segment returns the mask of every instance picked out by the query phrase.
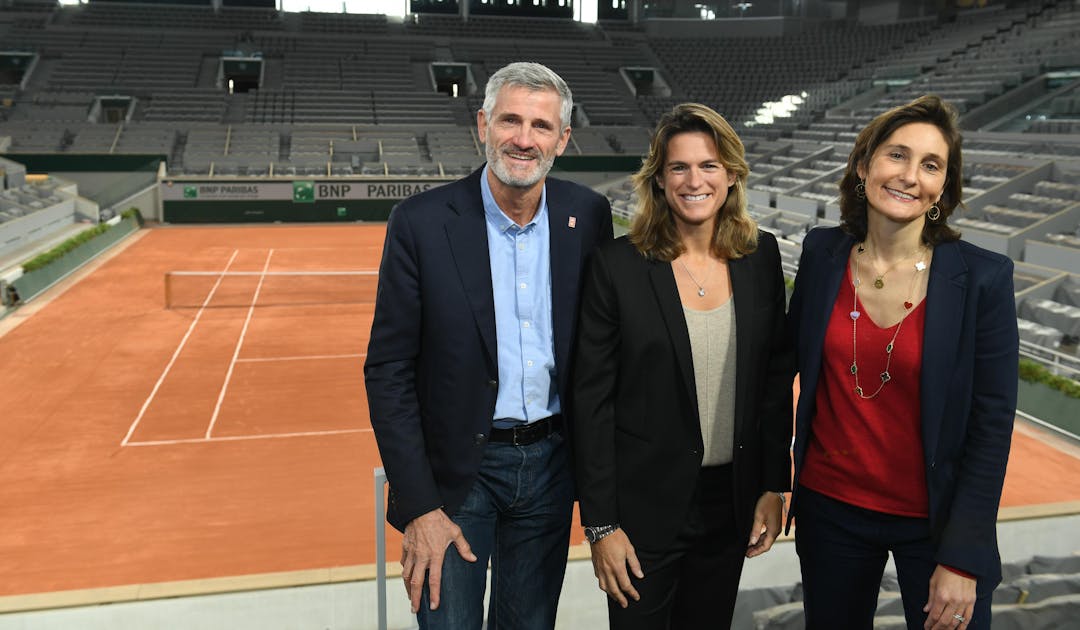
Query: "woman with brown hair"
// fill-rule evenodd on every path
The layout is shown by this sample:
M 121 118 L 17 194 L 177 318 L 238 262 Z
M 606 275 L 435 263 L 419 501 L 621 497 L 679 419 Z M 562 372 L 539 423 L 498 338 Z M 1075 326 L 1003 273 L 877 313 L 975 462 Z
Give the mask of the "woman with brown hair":
M 1018 344 L 1011 260 L 962 241 L 946 221 L 962 199 L 961 141 L 954 109 L 936 96 L 925 96 L 879 115 L 858 135 L 841 184 L 841 227 L 813 230 L 806 236 L 789 315 L 802 388 L 796 413 L 794 512 L 808 629 L 872 629 L 880 581 L 890 551 L 894 557 L 908 628 L 989 628 L 991 593 L 1002 577 L 996 539 L 996 518 L 1009 450 L 1017 390 Z
M 645 163 L 634 178 L 640 208 L 629 235 L 597 248 L 585 281 L 574 366 L 575 454 L 579 502 L 599 586 L 607 593 L 612 629 L 729 627 L 744 558 L 766 552 L 781 531 L 783 492 L 789 489 L 792 367 L 783 342 L 785 292 L 776 240 L 758 229 L 747 213 L 745 190 L 748 169 L 741 141 L 722 116 L 701 104 L 682 104 L 660 119 Z

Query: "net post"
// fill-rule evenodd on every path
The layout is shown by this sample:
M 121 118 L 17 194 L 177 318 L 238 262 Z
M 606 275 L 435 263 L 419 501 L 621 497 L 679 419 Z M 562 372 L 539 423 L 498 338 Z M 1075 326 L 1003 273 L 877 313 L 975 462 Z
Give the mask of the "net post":
M 385 504 L 385 490 L 387 483 L 386 475 L 382 467 L 376 467 L 374 471 L 374 484 L 376 560 L 377 617 L 378 630 L 387 630 L 386 577 L 386 552 L 384 508 Z

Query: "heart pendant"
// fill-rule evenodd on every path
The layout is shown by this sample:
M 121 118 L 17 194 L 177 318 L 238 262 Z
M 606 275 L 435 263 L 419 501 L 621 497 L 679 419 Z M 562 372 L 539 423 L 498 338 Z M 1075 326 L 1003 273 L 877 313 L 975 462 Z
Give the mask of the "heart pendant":
M 856 320 L 860 317 L 860 312 L 856 310 L 855 311 L 851 311 L 849 314 L 852 320 Z

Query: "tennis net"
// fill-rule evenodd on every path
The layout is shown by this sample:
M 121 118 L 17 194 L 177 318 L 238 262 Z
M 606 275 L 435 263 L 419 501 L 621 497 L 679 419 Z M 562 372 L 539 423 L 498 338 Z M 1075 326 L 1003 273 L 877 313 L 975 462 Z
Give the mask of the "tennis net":
M 201 308 L 239 308 L 290 305 L 357 304 L 374 303 L 379 272 L 369 271 L 275 271 L 271 272 L 245 271 L 167 271 L 164 276 L 166 309 Z

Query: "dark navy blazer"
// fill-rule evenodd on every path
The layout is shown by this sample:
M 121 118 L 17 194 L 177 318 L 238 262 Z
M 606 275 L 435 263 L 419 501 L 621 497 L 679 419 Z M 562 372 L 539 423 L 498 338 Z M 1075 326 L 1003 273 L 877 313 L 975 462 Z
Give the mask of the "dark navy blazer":
M 978 576 L 980 592 L 993 587 L 1002 579 L 996 532 L 997 514 L 1009 451 L 1016 404 L 1018 369 L 1018 338 L 1011 259 L 962 241 L 936 245 L 930 269 L 920 375 L 922 439 L 928 488 L 930 527 L 938 547 L 936 561 Z M 794 446 L 795 476 L 793 510 L 797 510 L 798 478 L 807 451 L 815 410 L 815 392 L 820 374 L 826 329 L 855 239 L 836 228 L 811 230 L 806 237 L 789 313 L 789 325 L 796 347 L 802 389 L 796 412 L 796 436 Z
M 451 515 L 459 508 L 474 480 L 491 430 L 498 385 L 496 330 L 492 283 L 479 169 L 466 178 L 421 193 L 397 204 L 388 221 L 373 322 L 364 370 L 370 417 L 390 487 L 387 521 L 402 531 L 409 521 L 440 506 Z M 612 238 L 611 208 L 604 197 L 580 185 L 548 177 L 546 183 L 549 224 L 553 330 L 557 388 L 565 415 L 569 411 L 568 378 L 582 276 L 587 258 L 597 244 Z

